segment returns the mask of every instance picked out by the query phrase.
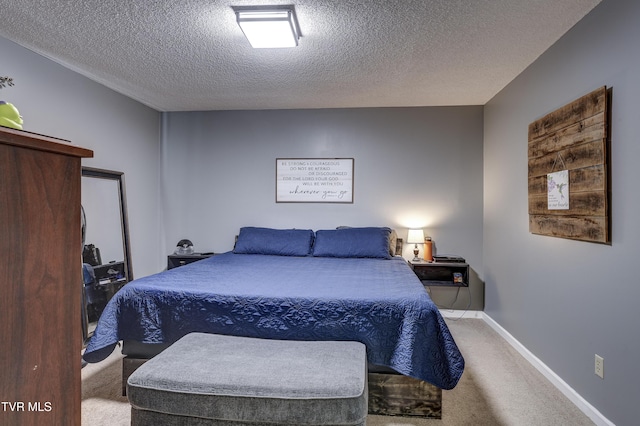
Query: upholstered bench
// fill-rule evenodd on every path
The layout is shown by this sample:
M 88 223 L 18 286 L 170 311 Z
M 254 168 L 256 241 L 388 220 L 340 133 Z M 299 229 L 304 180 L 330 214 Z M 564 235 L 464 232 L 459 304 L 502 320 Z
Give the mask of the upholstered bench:
M 274 340 L 196 333 L 190 333 L 139 367 L 127 380 L 127 393 L 131 406 L 131 425 L 226 425 L 230 426 L 249 425 L 365 425 L 367 411 L 367 367 L 365 346 L 357 342 L 317 342 Z

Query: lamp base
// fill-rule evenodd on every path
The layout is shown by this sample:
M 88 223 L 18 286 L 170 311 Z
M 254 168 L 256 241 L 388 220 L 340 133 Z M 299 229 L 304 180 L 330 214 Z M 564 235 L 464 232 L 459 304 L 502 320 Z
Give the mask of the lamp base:
M 411 261 L 416 262 L 418 262 L 422 260 L 418 257 L 419 251 L 418 247 L 417 249 L 417 243 L 416 245 L 416 249 L 415 247 L 413 251 L 414 255 L 414 259 Z

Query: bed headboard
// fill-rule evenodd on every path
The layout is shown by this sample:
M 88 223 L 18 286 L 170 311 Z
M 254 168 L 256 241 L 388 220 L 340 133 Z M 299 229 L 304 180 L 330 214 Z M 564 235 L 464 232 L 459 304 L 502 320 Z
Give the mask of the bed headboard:
M 403 245 L 403 239 L 401 238 L 397 238 L 396 241 L 395 255 L 402 255 Z

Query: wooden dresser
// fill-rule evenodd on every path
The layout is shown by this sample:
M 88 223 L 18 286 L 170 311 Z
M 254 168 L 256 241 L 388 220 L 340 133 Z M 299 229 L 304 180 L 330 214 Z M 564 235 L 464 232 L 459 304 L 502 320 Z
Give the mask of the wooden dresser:
M 92 151 L 72 145 L 66 141 L 0 126 L 0 400 L 0 425 L 79 425 L 81 421 L 81 351 L 82 345 L 81 312 L 82 277 L 81 262 L 81 158 L 94 156 Z

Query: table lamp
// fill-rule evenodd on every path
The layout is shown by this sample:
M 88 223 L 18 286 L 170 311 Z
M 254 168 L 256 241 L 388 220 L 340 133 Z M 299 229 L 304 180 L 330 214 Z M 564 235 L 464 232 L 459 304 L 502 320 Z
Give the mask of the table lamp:
M 420 261 L 419 256 L 418 258 L 419 250 L 418 244 L 424 244 L 425 239 L 423 229 L 411 229 L 408 231 L 408 235 L 407 242 L 410 244 L 415 244 L 413 252 L 414 253 L 414 257 L 413 261 L 416 262 Z

